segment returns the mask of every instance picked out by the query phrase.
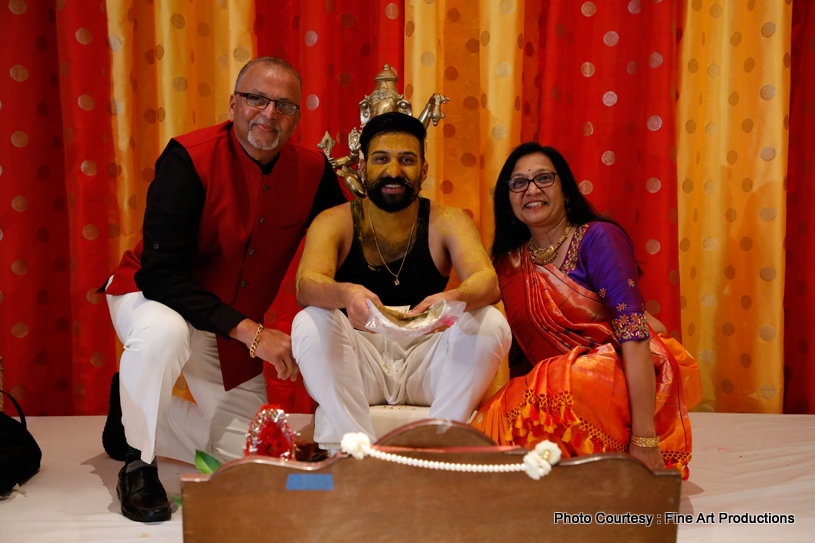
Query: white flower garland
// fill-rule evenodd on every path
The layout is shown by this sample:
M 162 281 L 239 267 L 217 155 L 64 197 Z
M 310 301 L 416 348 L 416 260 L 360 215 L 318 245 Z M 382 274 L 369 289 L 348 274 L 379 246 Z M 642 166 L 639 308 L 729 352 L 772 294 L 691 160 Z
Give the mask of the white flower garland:
M 417 459 L 384 452 L 371 448 L 370 439 L 365 433 L 348 433 L 343 436 L 341 443 L 341 450 L 357 459 L 362 459 L 367 455 L 378 459 L 421 468 L 451 471 L 487 473 L 507 473 L 524 471 L 532 478 L 537 480 L 550 473 L 553 465 L 558 463 L 561 457 L 561 453 L 557 445 L 547 440 L 538 443 L 535 449 L 526 454 L 521 464 L 466 464 L 432 461 Z

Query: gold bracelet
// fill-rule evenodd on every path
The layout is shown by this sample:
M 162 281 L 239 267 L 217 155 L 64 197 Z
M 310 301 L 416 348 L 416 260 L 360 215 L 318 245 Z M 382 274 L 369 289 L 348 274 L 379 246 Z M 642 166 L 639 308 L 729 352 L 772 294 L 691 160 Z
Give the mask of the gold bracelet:
M 646 448 L 659 447 L 659 437 L 651 437 L 647 438 L 639 437 L 631 435 L 630 440 L 630 444 L 635 446 L 642 447 Z
M 259 324 L 254 337 L 251 345 L 249 354 L 251 358 L 256 358 L 255 353 L 258 345 L 261 338 L 261 334 L 264 328 L 263 323 Z

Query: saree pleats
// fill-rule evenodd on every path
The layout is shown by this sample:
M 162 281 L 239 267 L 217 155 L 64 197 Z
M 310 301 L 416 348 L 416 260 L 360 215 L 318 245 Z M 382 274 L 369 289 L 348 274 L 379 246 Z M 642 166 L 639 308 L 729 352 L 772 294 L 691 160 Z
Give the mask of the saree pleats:
M 526 251 L 514 251 L 496 263 L 509 319 L 516 339 L 529 360 L 537 363 L 529 374 L 515 378 L 482 406 L 472 424 L 503 445 L 533 446 L 546 438 L 557 443 L 565 457 L 602 452 L 627 452 L 631 425 L 628 394 L 619 343 L 613 334 L 609 322 L 601 322 L 607 314 L 598 295 L 582 287 L 552 266 L 536 267 L 530 260 Z M 687 411 L 687 398 L 697 402 L 701 393 L 696 363 L 677 341 L 668 336 L 658 336 L 652 332 L 651 347 L 656 382 L 655 425 L 665 466 L 681 470 L 684 478 L 688 476 L 687 465 L 691 457 L 691 432 Z

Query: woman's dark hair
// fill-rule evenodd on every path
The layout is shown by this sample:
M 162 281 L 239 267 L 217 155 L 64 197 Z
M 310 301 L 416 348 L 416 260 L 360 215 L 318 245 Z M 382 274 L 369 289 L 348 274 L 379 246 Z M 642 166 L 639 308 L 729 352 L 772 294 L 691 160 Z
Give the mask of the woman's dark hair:
M 566 213 L 568 221 L 573 225 L 580 225 L 593 221 L 614 222 L 600 215 L 579 190 L 573 174 L 565 159 L 556 149 L 532 141 L 517 146 L 508 157 L 499 174 L 494 191 L 494 209 L 495 233 L 491 252 L 493 259 L 526 243 L 531 238 L 531 233 L 527 226 L 516 218 L 511 207 L 509 196 L 510 191 L 507 182 L 510 178 L 518 160 L 526 156 L 539 153 L 547 156 L 554 166 L 560 180 L 566 204 Z

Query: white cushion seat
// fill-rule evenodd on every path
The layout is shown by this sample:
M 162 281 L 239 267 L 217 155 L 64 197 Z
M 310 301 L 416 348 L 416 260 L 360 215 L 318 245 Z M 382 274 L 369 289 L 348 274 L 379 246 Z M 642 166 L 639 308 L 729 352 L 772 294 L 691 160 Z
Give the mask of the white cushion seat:
M 370 407 L 371 418 L 376 439 L 380 438 L 397 428 L 407 424 L 428 418 L 430 406 L 396 405 L 378 405 Z M 314 419 L 315 435 L 325 435 L 330 432 L 322 433 L 331 427 L 322 408 L 318 406 L 315 412 Z M 325 450 L 339 449 L 339 443 L 318 443 L 319 447 Z

